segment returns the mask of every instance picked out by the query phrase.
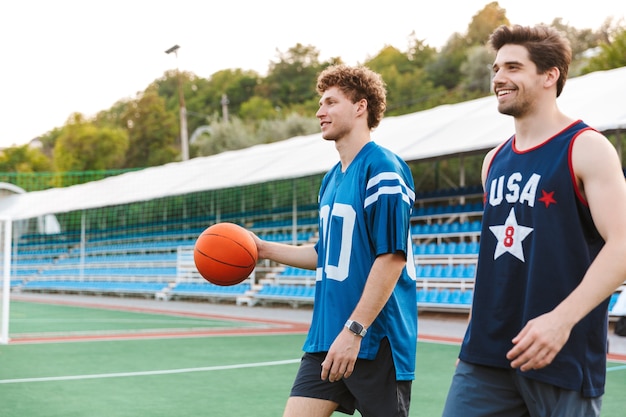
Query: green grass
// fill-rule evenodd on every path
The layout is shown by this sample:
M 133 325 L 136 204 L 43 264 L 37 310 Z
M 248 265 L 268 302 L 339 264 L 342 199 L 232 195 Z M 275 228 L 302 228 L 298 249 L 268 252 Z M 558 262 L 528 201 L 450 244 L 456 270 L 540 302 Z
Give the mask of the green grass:
M 62 416 L 91 417 L 228 416 L 273 417 L 281 415 L 298 366 L 304 334 L 289 335 L 204 337 L 20 344 L 0 345 L 0 414 L 4 417 L 47 417 Z M 215 328 L 240 325 L 236 322 L 148 313 L 106 310 L 28 303 L 12 303 L 12 311 L 18 315 L 12 323 L 12 334 L 50 331 L 54 333 L 100 331 L 104 322 L 117 323 L 118 329 L 112 324 L 106 330 L 144 329 L 156 321 L 183 326 L 201 326 Z M 419 342 L 417 356 L 417 373 L 413 388 L 411 416 L 439 416 L 453 372 L 458 346 Z M 608 372 L 606 392 L 602 417 L 622 417 L 626 406 L 626 368 L 624 364 L 610 363 L 616 369 Z M 80 327 L 76 317 L 86 318 Z
M 242 415 L 273 416 L 281 414 L 298 363 L 234 369 L 192 371 L 193 369 L 298 359 L 303 338 L 302 334 L 286 336 L 224 337 L 134 340 L 124 341 L 32 344 L 0 347 L 0 380 L 23 378 L 140 373 L 150 371 L 183 371 L 169 374 L 105 377 L 75 380 L 18 382 L 9 384 L 0 384 L 0 400 L 4 416 L 110 416 L 171 416 L 194 415 L 237 416 Z
M 68 335 L 84 333 L 94 334 L 102 332 L 117 332 L 122 333 L 130 331 L 136 332 L 173 329 L 182 330 L 258 326 L 258 324 L 239 322 L 235 323 L 225 320 L 215 320 L 204 317 L 197 317 L 181 315 L 152 313 L 139 311 L 127 311 L 65 305 L 33 303 L 15 301 L 11 303 L 10 328 L 11 337 L 36 334 L 57 334 Z

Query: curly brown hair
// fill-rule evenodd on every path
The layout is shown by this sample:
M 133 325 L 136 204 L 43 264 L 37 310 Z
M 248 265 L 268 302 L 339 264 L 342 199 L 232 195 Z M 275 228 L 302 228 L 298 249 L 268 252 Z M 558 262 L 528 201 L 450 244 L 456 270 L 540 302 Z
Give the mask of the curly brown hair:
M 572 53 L 570 44 L 567 38 L 554 28 L 544 25 L 538 25 L 531 27 L 516 25 L 509 27 L 503 25 L 496 29 L 490 36 L 489 43 L 496 52 L 502 47 L 507 44 L 515 44 L 525 47 L 528 51 L 530 59 L 536 66 L 539 74 L 544 73 L 549 69 L 555 67 L 561 72 L 557 83 L 557 97 L 559 97 L 565 84 L 568 75 L 568 71 L 572 58 Z
M 318 76 L 316 90 L 321 95 L 327 90 L 332 87 L 337 87 L 354 103 L 362 99 L 367 100 L 368 114 L 368 126 L 370 130 L 376 128 L 382 119 L 386 108 L 386 86 L 381 75 L 364 66 L 351 67 L 346 65 L 341 64 L 339 65 L 332 65 L 323 70 Z

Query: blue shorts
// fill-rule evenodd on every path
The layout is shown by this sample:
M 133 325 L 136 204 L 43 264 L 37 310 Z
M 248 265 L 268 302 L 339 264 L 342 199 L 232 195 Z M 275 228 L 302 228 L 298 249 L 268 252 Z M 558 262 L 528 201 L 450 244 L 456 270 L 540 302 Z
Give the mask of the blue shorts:
M 353 373 L 350 377 L 332 383 L 321 379 L 321 364 L 326 356 L 326 352 L 316 353 L 305 353 L 291 391 L 291 397 L 306 397 L 333 401 L 338 404 L 337 411 L 353 415 L 356 408 L 363 417 L 407 417 L 409 413 L 412 381 L 397 381 L 389 341 L 385 338 L 381 342 L 377 357 L 373 360 L 357 359 Z
M 482 366 L 459 361 L 448 394 L 443 413 L 443 417 L 478 417 L 482 416 L 521 417 L 549 416 L 554 417 L 599 417 L 603 397 L 591 398 L 583 397 L 579 392 L 565 389 L 524 377 L 515 370 Z

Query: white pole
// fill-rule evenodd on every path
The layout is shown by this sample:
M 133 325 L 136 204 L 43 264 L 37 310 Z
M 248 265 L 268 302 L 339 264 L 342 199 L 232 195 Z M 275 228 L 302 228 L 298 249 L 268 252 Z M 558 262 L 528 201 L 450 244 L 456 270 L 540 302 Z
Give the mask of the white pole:
M 0 220 L 4 223 L 4 251 L 3 277 L 2 300 L 2 322 L 0 325 L 0 344 L 8 344 L 9 340 L 9 305 L 10 299 L 11 265 L 11 252 L 12 230 L 12 222 L 9 218 Z
M 86 237 L 86 221 L 84 209 L 81 214 L 81 226 L 80 257 L 79 281 L 84 281 L 85 253 Z

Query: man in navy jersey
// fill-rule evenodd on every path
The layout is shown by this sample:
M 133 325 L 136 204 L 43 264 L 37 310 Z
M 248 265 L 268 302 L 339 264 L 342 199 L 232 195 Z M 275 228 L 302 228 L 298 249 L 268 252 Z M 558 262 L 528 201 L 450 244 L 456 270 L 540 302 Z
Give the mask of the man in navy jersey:
M 409 168 L 401 158 L 371 140 L 370 132 L 378 126 L 386 107 L 385 85 L 380 75 L 366 68 L 337 65 L 326 69 L 318 76 L 317 89 L 321 97 L 317 114 L 324 140 L 334 141 L 340 160 L 324 177 L 319 192 L 319 239 L 315 245 L 295 246 L 265 241 L 254 236 L 260 257 L 301 268 L 316 269 L 316 289 L 312 323 L 303 348 L 304 354 L 284 412 L 285 417 L 328 417 L 336 410 L 352 415 L 356 409 L 365 417 L 383 417 L 408 416 L 412 381 L 414 377 L 417 334 L 417 309 L 415 271 L 410 232 L 410 216 L 415 197 L 413 179 Z
M 585 417 L 599 416 L 605 383 L 607 344 L 607 310 L 609 297 L 626 278 L 626 184 L 617 152 L 606 138 L 580 120 L 571 118 L 560 111 L 556 103 L 566 81 L 571 52 L 568 40 L 552 28 L 540 25 L 535 27 L 501 26 L 491 35 L 490 42 L 495 51 L 493 86 L 500 112 L 514 117 L 515 135 L 485 155 L 482 172 L 485 205 L 473 304 L 470 320 L 443 413 L 444 417 L 515 416 Z

